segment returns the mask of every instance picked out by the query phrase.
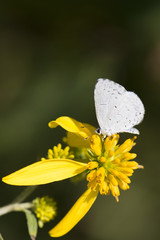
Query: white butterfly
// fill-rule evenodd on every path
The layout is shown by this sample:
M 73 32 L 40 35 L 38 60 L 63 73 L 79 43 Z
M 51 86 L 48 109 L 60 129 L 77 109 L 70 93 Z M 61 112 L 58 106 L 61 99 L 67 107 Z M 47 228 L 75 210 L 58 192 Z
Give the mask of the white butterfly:
M 123 132 L 127 132 L 135 134 L 139 134 L 139 132 L 134 126 L 139 124 L 143 119 L 145 111 L 143 104 L 139 97 L 133 92 L 127 91 L 124 87 L 119 84 L 107 79 L 103 79 L 99 78 L 94 91 L 95 106 L 97 118 L 100 128 L 100 133 L 105 136 L 107 135 L 109 136 L 113 134 Z

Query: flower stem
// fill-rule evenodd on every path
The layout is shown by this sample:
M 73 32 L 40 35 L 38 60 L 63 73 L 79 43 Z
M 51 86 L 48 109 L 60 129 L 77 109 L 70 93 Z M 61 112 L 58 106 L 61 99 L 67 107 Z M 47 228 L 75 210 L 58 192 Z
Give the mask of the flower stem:
M 24 201 L 28 196 L 32 194 L 32 192 L 38 187 L 36 186 L 28 186 L 30 187 L 26 187 L 13 201 L 13 203 L 19 203 Z
M 33 204 L 29 202 L 27 203 L 16 203 L 10 204 L 0 208 L 0 216 L 1 216 L 13 211 L 24 211 L 25 209 L 32 208 L 33 206 Z

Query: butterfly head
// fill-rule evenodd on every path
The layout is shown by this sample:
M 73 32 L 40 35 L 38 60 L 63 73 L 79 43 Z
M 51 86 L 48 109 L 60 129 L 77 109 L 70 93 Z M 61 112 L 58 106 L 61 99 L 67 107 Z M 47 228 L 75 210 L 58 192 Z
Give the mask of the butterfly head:
M 100 127 L 96 129 L 96 133 L 100 135 L 103 135 L 104 139 L 106 136 L 110 136 L 114 134 L 116 133 L 112 131 L 114 130 L 109 129 L 109 130 L 104 128 L 100 128 Z

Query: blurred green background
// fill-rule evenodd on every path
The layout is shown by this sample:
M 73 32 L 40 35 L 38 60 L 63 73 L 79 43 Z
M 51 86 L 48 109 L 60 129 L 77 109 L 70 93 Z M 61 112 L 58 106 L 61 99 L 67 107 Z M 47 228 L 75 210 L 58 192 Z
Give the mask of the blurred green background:
M 0 95 L 1 101 L 0 132 L 1 136 L 0 145 L 0 167 L 1 177 L 38 160 L 47 153 L 47 149 L 60 142 L 65 133 L 61 128 L 49 129 L 47 124 L 51 120 L 63 115 L 69 116 L 83 122 L 87 122 L 98 127 L 95 115 L 93 93 L 96 81 L 98 77 L 108 78 L 121 84 L 128 90 L 135 91 L 140 97 L 144 103 L 146 111 L 144 122 L 137 127 L 141 133 L 137 140 L 137 145 L 132 150 L 138 154 L 137 161 L 145 166 L 145 170 L 137 170 L 133 176 L 130 190 L 121 192 L 120 202 L 116 203 L 115 199 L 110 196 L 104 197 L 100 195 L 92 208 L 82 221 L 69 233 L 60 239 L 108 240 L 126 239 L 133 240 L 156 240 L 160 239 L 159 228 L 160 221 L 159 210 L 160 195 L 159 180 L 160 154 L 159 145 L 160 89 L 160 1 L 140 1 L 136 0 L 124 1 L 82 1 L 55 1 L 51 0 L 41 1 L 16 1 L 2 1 L 0 9 Z M 48 195 L 55 198 L 58 203 L 58 215 L 55 220 L 45 226 L 38 234 L 37 240 L 51 239 L 48 235 L 48 231 L 63 217 L 73 204 L 86 189 L 86 182 L 74 184 L 68 180 L 41 186 L 30 196 L 28 201 L 37 196 Z M 11 213 L 0 218 L 0 231 L 5 240 L 30 239 L 27 230 L 25 216 L 21 213 Z M 0 187 L 1 191 L 0 204 L 2 206 L 11 202 L 24 188 L 7 185 L 1 182 Z M 121 134 L 122 139 L 131 135 Z

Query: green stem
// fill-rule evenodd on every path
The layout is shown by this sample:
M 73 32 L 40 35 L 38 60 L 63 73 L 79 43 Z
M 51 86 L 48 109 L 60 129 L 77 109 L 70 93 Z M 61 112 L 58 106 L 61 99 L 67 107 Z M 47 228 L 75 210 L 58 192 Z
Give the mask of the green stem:
M 26 187 L 18 196 L 19 197 L 16 197 L 13 201 L 13 203 L 19 203 L 24 201 L 28 196 L 32 194 L 32 192 L 38 187 L 36 186 L 28 186 L 30 187 Z
M 1 216 L 13 211 L 24 211 L 25 209 L 32 208 L 33 206 L 33 204 L 29 202 L 30 203 L 16 203 L 10 204 L 6 206 L 0 208 L 0 216 Z

